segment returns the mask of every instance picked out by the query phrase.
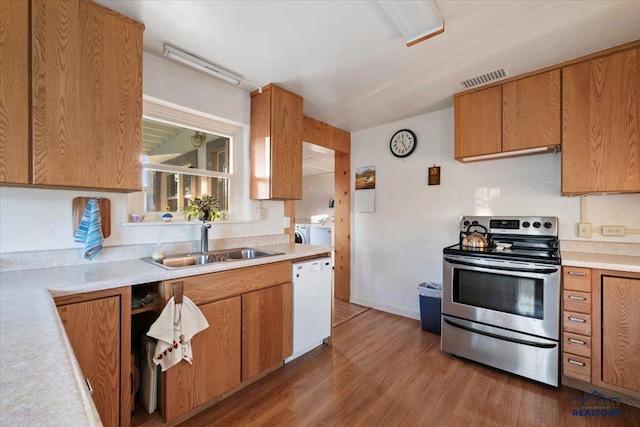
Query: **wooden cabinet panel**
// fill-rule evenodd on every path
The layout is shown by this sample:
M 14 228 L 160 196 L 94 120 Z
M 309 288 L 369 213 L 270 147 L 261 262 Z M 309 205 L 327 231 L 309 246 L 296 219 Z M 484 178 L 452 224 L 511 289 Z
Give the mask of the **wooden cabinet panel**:
M 93 399 L 104 426 L 116 426 L 120 425 L 121 356 L 120 317 L 120 299 L 117 295 L 104 298 L 58 306 L 59 314 L 77 358 L 78 362 L 83 373 L 90 382 L 93 389 Z
M 567 353 L 578 355 L 588 358 L 591 358 L 591 350 L 592 346 L 591 337 L 567 332 L 563 332 L 563 351 Z
M 251 172 L 251 199 L 263 199 L 298 200 L 302 198 L 302 151 L 303 119 L 302 98 L 292 93 L 273 85 L 268 85 L 263 88 L 263 93 L 254 92 L 251 96 L 251 146 L 250 150 Z
M 563 109 L 562 170 L 562 194 L 602 193 L 607 192 L 640 192 L 640 122 L 638 100 L 640 96 L 640 78 L 638 74 L 638 57 L 640 49 L 632 49 L 562 68 Z
M 592 364 L 590 358 L 580 356 L 572 354 L 563 353 L 563 359 L 562 363 L 563 367 L 563 372 L 565 376 L 588 382 L 591 382 L 591 370 Z
M 165 282 L 169 287 L 176 282 L 182 282 L 184 286 L 184 292 L 192 301 L 198 305 L 242 294 L 263 288 L 288 282 L 291 278 L 291 261 L 284 261 L 239 269 L 178 279 Z
M 572 267 L 563 267 L 563 286 L 565 290 L 573 290 L 583 292 L 591 292 L 592 285 L 591 284 L 592 273 L 590 268 Z
M 271 199 L 302 199 L 302 146 L 303 124 L 303 98 L 275 88 L 272 97 L 271 132 Z
M 245 294 L 242 297 L 242 381 L 246 380 L 259 373 L 282 362 L 287 357 L 292 354 L 292 283 L 285 284 Z
M 142 25 L 89 1 L 81 0 L 32 0 L 32 142 L 33 184 L 45 185 L 133 191 L 141 189 L 142 46 Z
M 563 293 L 563 306 L 564 310 L 583 313 L 591 314 L 592 310 L 591 299 L 591 294 L 589 293 L 569 290 L 565 290 Z
M 502 127 L 501 123 L 502 87 L 496 86 L 490 88 L 455 97 L 454 101 L 455 117 L 455 158 L 459 160 L 466 157 L 498 153 L 502 150 Z
M 0 158 L 0 182 L 8 183 L 27 184 L 30 178 L 29 165 L 30 148 L 29 121 L 30 114 L 29 107 L 29 2 L 24 0 L 1 0 L 0 5 Z
M 639 392 L 640 390 L 640 279 L 618 277 L 602 276 L 602 377 L 603 382 Z
M 163 418 L 166 423 L 240 384 L 241 378 L 241 335 L 241 297 L 237 297 L 199 306 L 201 311 L 209 323 L 209 327 L 195 336 L 192 341 L 193 365 L 183 361 L 165 372 L 163 384 L 164 389 L 163 410 Z
M 565 311 L 563 313 L 563 330 L 577 334 L 591 336 L 591 315 L 587 314 Z
M 560 70 L 557 69 L 504 84 L 502 88 L 502 151 L 510 151 L 541 147 L 561 145 L 560 94 Z

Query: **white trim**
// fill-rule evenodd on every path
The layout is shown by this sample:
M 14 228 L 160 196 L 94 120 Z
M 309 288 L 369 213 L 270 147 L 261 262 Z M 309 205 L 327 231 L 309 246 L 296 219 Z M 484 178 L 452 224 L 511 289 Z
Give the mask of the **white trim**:
M 181 166 L 149 162 L 147 163 L 143 163 L 143 168 L 146 169 L 163 172 L 178 173 L 195 176 L 201 176 L 215 178 L 221 178 L 226 179 L 233 178 L 232 174 L 201 169 L 192 169 Z
M 419 311 L 410 310 L 405 308 L 386 304 L 379 303 L 375 301 L 357 297 L 351 296 L 350 300 L 349 302 L 367 307 L 370 307 L 382 311 L 413 319 L 419 320 L 421 319 Z M 418 296 L 416 293 L 416 300 Z
M 144 221 L 136 223 L 132 222 L 122 222 L 117 225 L 124 227 L 143 227 L 150 226 L 154 227 L 161 226 L 201 226 L 203 222 L 195 219 L 191 221 L 184 220 L 168 221 Z M 232 219 L 230 220 L 226 220 L 208 221 L 206 222 L 216 226 L 220 225 L 231 224 L 241 224 L 256 223 L 260 220 L 236 220 Z
M 166 101 L 147 95 L 143 95 L 143 117 L 151 114 L 156 115 L 169 116 L 174 117 L 182 123 L 190 123 L 194 116 L 217 122 L 220 129 L 226 128 L 229 129 L 229 133 L 236 133 L 238 128 L 245 128 L 249 125 L 206 113 Z M 214 133 L 225 131 L 216 129 Z

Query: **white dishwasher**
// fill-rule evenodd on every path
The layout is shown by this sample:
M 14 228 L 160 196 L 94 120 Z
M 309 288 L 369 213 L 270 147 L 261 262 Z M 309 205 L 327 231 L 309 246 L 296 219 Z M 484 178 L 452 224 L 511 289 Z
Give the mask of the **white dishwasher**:
M 333 269 L 333 263 L 331 258 L 325 257 L 293 264 L 292 278 L 293 286 L 293 355 L 286 359 L 285 364 L 324 343 L 331 333 L 332 275 Z

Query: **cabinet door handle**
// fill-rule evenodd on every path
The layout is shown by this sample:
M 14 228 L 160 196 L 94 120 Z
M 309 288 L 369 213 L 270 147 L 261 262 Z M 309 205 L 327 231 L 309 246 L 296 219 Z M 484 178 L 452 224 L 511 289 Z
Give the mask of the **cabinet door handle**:
M 586 273 L 582 272 L 580 272 L 568 271 L 569 276 L 570 275 L 577 276 L 586 276 Z
M 586 345 L 586 342 L 579 340 L 571 338 L 569 338 L 568 341 L 574 344 L 582 345 Z
M 85 378 L 86 383 L 90 394 L 92 395 L 94 394 L 94 390 L 92 386 L 89 378 Z
M 572 300 L 581 301 L 586 301 L 586 297 L 574 296 L 575 295 L 570 295 L 569 294 L 568 299 Z
M 577 318 L 570 316 L 569 315 L 568 320 L 581 323 L 585 323 L 587 321 L 584 319 Z
M 574 359 L 567 359 L 567 361 L 571 364 L 577 365 L 580 366 L 586 366 L 586 363 L 581 362 L 573 360 Z

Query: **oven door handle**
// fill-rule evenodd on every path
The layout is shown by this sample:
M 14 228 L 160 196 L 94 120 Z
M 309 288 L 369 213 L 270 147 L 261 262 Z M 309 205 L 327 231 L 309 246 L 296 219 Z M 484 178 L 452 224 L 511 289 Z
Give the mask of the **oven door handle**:
M 559 270 L 556 268 L 537 268 L 529 269 L 525 267 L 506 267 L 491 265 L 482 265 L 470 262 L 466 262 L 452 259 L 445 256 L 445 260 L 452 264 L 463 265 L 472 267 L 489 269 L 506 271 L 534 273 L 547 274 L 552 274 L 557 272 Z
M 496 334 L 488 332 L 475 329 L 471 327 L 458 324 L 449 319 L 445 318 L 443 320 L 448 324 L 455 327 L 483 335 L 502 340 L 531 346 L 535 347 L 548 349 L 555 348 L 557 344 L 553 344 L 543 343 L 525 340 L 514 338 L 506 337 Z

